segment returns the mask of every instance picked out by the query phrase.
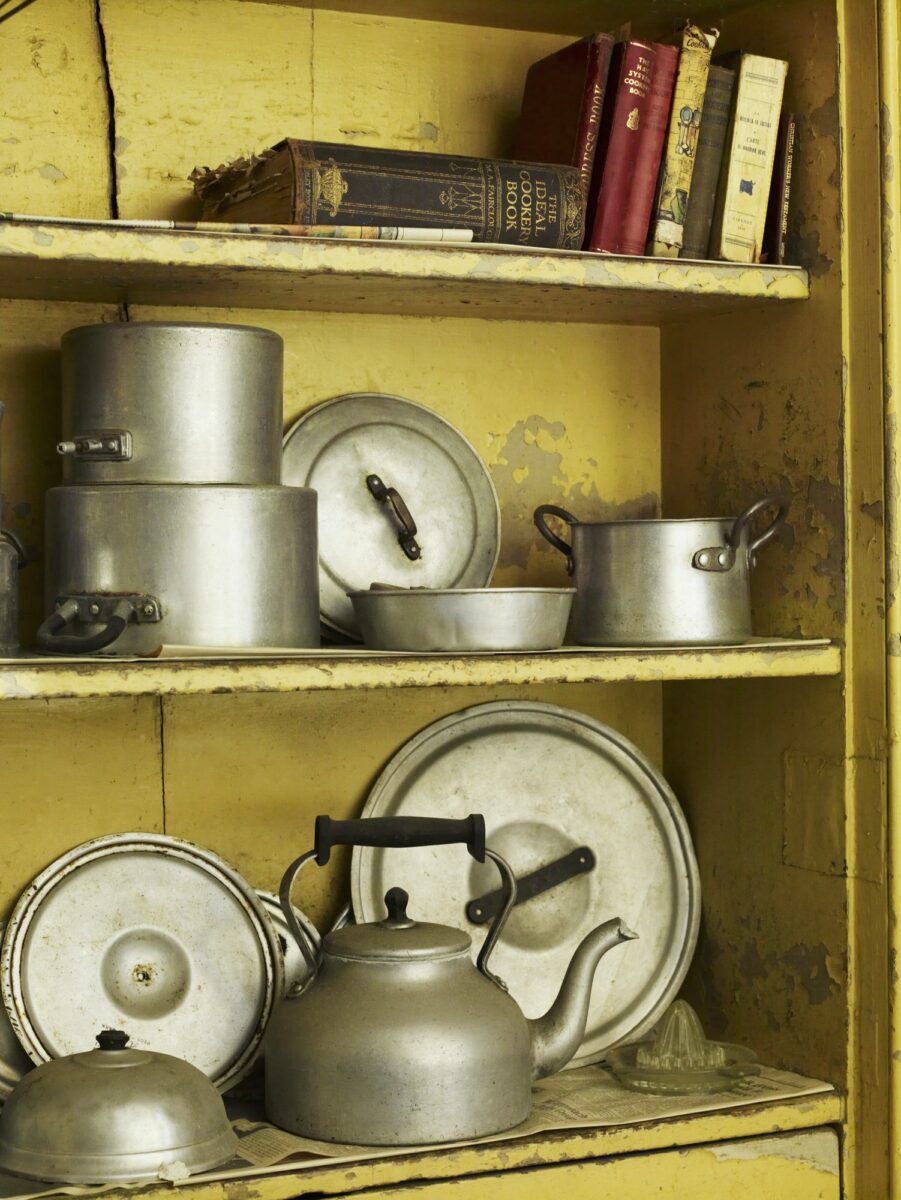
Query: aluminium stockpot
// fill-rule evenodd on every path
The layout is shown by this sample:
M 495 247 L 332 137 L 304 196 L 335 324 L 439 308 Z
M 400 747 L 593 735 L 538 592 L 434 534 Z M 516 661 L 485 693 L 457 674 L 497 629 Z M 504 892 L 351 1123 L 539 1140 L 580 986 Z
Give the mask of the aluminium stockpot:
M 63 439 L 56 448 L 63 457 L 63 483 L 156 483 L 279 484 L 281 473 L 283 341 L 274 331 L 249 326 L 172 322 L 120 322 L 77 327 L 61 338 Z
M 572 639 L 584 645 L 619 645 L 728 644 L 747 640 L 751 635 L 750 575 L 757 552 L 771 540 L 785 520 L 787 508 L 777 497 L 768 496 L 750 505 L 738 517 L 679 520 L 635 520 L 583 523 L 565 509 L 552 505 L 539 505 L 533 519 L 542 535 L 565 556 L 576 586 Z M 778 510 L 770 525 L 754 539 L 750 526 L 756 514 L 771 507 Z M 569 523 L 572 533 L 571 546 L 547 526 L 548 516 Z
M 308 488 L 168 485 L 106 485 L 51 488 L 46 497 L 46 600 L 49 614 L 38 633 L 39 648 L 52 653 L 108 652 L 120 654 L 154 654 L 161 645 L 301 648 L 319 645 L 319 619 L 316 493 Z

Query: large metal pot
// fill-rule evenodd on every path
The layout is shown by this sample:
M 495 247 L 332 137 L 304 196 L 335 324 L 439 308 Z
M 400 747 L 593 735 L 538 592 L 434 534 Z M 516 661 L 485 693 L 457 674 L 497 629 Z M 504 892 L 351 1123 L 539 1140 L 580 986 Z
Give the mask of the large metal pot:
M 118 654 L 152 654 L 163 644 L 240 647 L 307 647 L 319 645 L 319 620 L 316 492 L 307 488 L 167 485 L 106 485 L 51 488 L 46 497 L 46 599 L 51 614 L 37 633 L 40 649 L 57 653 L 88 653 L 106 649 Z
M 534 522 L 544 537 L 565 555 L 576 586 L 572 635 L 577 643 L 589 645 L 727 644 L 747 640 L 751 635 L 750 573 L 757 552 L 772 539 L 784 521 L 788 507 L 776 497 L 770 495 L 750 505 L 739 517 L 679 520 L 636 520 L 583 523 L 565 509 L 545 504 L 535 509 Z M 758 537 L 752 539 L 751 524 L 756 514 L 769 507 L 779 510 L 770 525 Z M 548 516 L 567 522 L 572 528 L 572 546 L 547 527 Z
M 281 476 L 283 342 L 275 332 L 255 327 L 175 322 L 124 322 L 78 327 L 61 338 L 63 439 L 56 448 L 63 457 L 64 483 L 156 483 L 279 484 Z

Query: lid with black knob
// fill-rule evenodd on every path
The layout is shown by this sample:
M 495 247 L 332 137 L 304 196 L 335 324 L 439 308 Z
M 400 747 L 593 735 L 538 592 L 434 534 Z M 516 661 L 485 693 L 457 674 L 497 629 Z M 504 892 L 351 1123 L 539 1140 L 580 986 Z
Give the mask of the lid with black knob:
M 324 955 L 350 960 L 396 961 L 419 961 L 468 956 L 471 946 L 471 938 L 463 931 L 450 926 L 416 921 L 408 915 L 409 896 L 401 887 L 391 887 L 384 898 L 387 915 L 382 921 L 360 925 L 348 925 L 327 935 L 323 942 Z
M 23 1077 L 11 1092 L 0 1114 L 0 1170 L 34 1179 L 82 1184 L 133 1181 L 156 1178 L 162 1166 L 178 1162 L 192 1174 L 222 1165 L 233 1157 L 238 1144 L 217 1089 L 200 1069 L 175 1056 L 130 1046 L 127 1032 L 105 1028 L 98 1033 L 95 1048 L 45 1062 Z

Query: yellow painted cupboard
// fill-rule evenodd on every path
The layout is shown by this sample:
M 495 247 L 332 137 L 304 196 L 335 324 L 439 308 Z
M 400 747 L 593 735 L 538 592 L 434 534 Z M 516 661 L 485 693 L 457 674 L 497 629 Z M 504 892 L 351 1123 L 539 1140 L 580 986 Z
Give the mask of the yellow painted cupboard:
M 378 246 L 254 244 L 235 239 L 0 225 L 0 393 L 9 410 L 2 437 L 8 520 L 37 560 L 22 575 L 22 635 L 27 641 L 42 616 L 42 493 L 57 480 L 58 337 L 75 324 L 126 318 L 183 317 L 267 325 L 286 339 L 285 423 L 323 398 L 353 390 L 389 391 L 429 405 L 463 430 L 490 465 L 504 511 L 499 583 L 563 583 L 562 563 L 534 534 L 530 511 L 542 501 L 562 503 L 584 517 L 737 513 L 750 498 L 775 490 L 793 499 L 787 529 L 761 562 L 754 593 L 757 630 L 788 641 L 747 651 L 567 654 L 504 659 L 113 665 L 74 667 L 0 663 L 0 907 L 6 915 L 23 885 L 52 858 L 87 837 L 129 829 L 162 830 L 214 848 L 258 886 L 273 889 L 287 860 L 307 847 L 315 813 L 357 814 L 375 776 L 400 743 L 441 715 L 490 699 L 531 696 L 582 710 L 620 729 L 662 768 L 685 808 L 698 853 L 705 905 L 698 951 L 685 990 L 712 1034 L 753 1046 L 764 1060 L 834 1082 L 839 1095 L 625 1131 L 598 1131 L 273 1178 L 250 1187 L 208 1186 L 205 1195 L 278 1199 L 308 1194 L 472 1196 L 888 1197 L 898 1141 L 889 1137 L 901 1042 L 888 1017 L 896 983 L 888 869 L 887 762 L 896 770 L 886 702 L 886 671 L 898 693 L 897 554 L 890 549 L 885 593 L 885 525 L 897 532 L 896 403 L 888 387 L 888 441 L 884 441 L 882 322 L 889 383 L 901 373 L 896 317 L 901 295 L 890 252 L 898 211 L 898 12 L 892 0 L 452 0 L 336 0 L 318 5 L 221 0 L 38 0 L 0 24 L 0 205 L 4 210 L 66 216 L 191 217 L 187 174 L 291 135 L 473 154 L 508 154 L 527 65 L 578 35 L 629 20 L 646 35 L 668 35 L 687 12 L 720 23 L 722 48 L 747 47 L 790 60 L 787 102 L 799 116 L 791 237 L 800 271 Z M 310 879 L 310 915 L 326 922 L 344 898 L 346 858 Z

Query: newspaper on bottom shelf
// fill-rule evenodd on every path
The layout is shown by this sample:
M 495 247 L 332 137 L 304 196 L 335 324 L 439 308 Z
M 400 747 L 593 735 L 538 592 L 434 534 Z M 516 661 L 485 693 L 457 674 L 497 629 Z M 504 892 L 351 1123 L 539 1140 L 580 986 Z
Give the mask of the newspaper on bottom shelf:
M 439 1149 L 527 1138 L 543 1132 L 621 1126 L 676 1118 L 769 1102 L 790 1100 L 834 1091 L 831 1084 L 764 1066 L 758 1075 L 743 1077 L 730 1092 L 689 1096 L 657 1096 L 625 1090 L 605 1069 L 594 1066 L 566 1071 L 538 1082 L 533 1089 L 533 1109 L 529 1119 L 510 1130 L 484 1138 L 424 1147 L 366 1147 L 320 1142 L 298 1137 L 258 1120 L 238 1119 L 233 1124 L 239 1139 L 238 1156 L 218 1171 L 188 1177 L 178 1164 L 160 1171 L 160 1180 L 175 1185 L 230 1180 L 382 1158 L 432 1152 Z M 30 1198 L 56 1195 L 89 1196 L 124 1189 L 121 1184 L 87 1188 L 62 1185 L 40 1184 L 0 1173 L 0 1200 Z M 147 1188 L 147 1181 L 124 1188 Z

